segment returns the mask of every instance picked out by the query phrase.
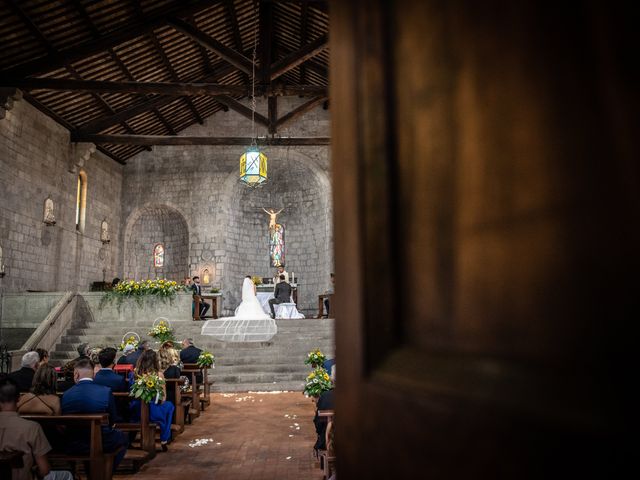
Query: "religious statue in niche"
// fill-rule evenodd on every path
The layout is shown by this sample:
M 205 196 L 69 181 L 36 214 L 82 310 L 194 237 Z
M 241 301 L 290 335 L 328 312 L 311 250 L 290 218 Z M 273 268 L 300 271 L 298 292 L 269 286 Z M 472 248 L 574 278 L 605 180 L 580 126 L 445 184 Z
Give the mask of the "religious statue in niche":
M 105 218 L 101 224 L 101 230 L 100 239 L 103 244 L 106 244 L 110 243 L 109 226 Z
M 44 216 L 43 220 L 46 225 L 51 226 L 55 225 L 56 223 L 54 212 L 54 204 L 52 198 L 47 198 L 44 203 Z
M 202 276 L 202 284 L 205 285 L 209 285 L 210 283 L 210 274 L 209 269 L 205 268 L 203 271 Z
M 160 268 L 164 267 L 165 255 L 165 251 L 163 243 L 159 243 L 154 246 L 153 254 L 154 264 L 154 268 Z
M 5 273 L 5 266 L 3 260 L 3 251 L 1 245 L 0 247 L 0 278 L 4 277 Z
M 263 208 L 263 211 L 269 215 L 269 246 L 270 266 L 275 267 L 284 266 L 285 262 L 285 229 L 283 225 L 277 223 L 277 215 L 283 211 L 283 208 L 276 212 L 274 209 L 267 210 Z

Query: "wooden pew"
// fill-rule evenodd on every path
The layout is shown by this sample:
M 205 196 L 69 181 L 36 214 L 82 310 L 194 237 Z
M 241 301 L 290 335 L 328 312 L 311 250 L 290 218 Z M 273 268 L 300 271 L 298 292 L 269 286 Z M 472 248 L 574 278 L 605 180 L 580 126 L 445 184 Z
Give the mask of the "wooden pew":
M 135 463 L 143 463 L 150 460 L 155 457 L 156 453 L 155 438 L 156 424 L 150 422 L 150 410 L 149 405 L 145 402 L 141 402 L 141 406 L 140 423 L 128 422 L 117 423 L 114 427 L 124 432 L 135 432 L 140 434 L 141 454 L 135 453 L 128 449 L 126 459 L 130 459 Z M 113 394 L 116 399 L 122 398 L 135 399 L 126 392 L 114 392 Z
M 0 478 L 5 479 L 10 479 L 12 476 L 12 468 L 22 468 L 24 465 L 22 457 L 23 457 L 23 452 L 7 451 L 0 451 Z
M 109 418 L 108 414 L 75 414 L 73 415 L 47 416 L 41 415 L 24 415 L 22 418 L 38 422 L 43 428 L 55 428 L 59 426 L 87 428 L 90 432 L 90 446 L 88 454 L 68 454 L 56 452 L 50 452 L 47 456 L 50 461 L 57 461 L 70 463 L 83 462 L 88 462 L 89 466 L 89 478 L 92 480 L 111 480 L 113 471 L 113 462 L 116 455 L 120 450 L 108 453 L 103 451 L 102 440 L 102 425 L 109 425 Z
M 319 451 L 320 463 L 325 480 L 331 476 L 335 467 L 336 458 L 333 443 L 333 433 L 335 412 L 332 410 L 318 410 L 318 416 L 327 420 L 327 426 L 325 436 L 325 440 L 326 450 Z
M 189 377 L 190 379 L 192 390 L 192 406 L 195 411 L 194 416 L 199 416 L 201 410 L 203 410 L 210 405 L 210 390 L 211 386 L 208 377 L 208 367 L 201 368 L 196 364 L 184 363 L 182 370 L 182 374 Z M 203 379 L 202 383 L 198 383 L 196 380 L 196 374 L 201 374 Z
M 172 388 L 174 392 L 175 403 L 174 420 L 172 426 L 175 425 L 174 431 L 178 433 L 183 433 L 185 426 L 185 411 L 188 412 L 192 404 L 192 399 L 182 395 L 181 387 L 185 384 L 185 380 L 182 378 L 175 379 L 173 378 L 165 379 L 167 391 Z

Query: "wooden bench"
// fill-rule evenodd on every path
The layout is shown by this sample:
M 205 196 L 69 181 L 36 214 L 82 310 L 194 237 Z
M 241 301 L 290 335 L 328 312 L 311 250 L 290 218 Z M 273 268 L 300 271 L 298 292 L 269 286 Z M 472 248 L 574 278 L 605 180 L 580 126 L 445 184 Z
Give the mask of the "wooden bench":
M 109 414 L 80 414 L 53 416 L 25 415 L 22 418 L 38 422 L 44 429 L 62 426 L 67 427 L 86 428 L 90 433 L 89 453 L 85 454 L 67 454 L 55 451 L 47 454 L 48 460 L 70 463 L 84 462 L 89 464 L 88 472 L 90 480 L 112 480 L 114 456 L 124 447 L 113 452 L 104 452 L 102 442 L 102 426 L 109 426 Z
M 182 373 L 190 378 L 192 393 L 192 406 L 194 411 L 194 416 L 199 416 L 201 410 L 203 410 L 210 405 L 210 385 L 208 377 L 208 367 L 201 368 L 196 364 L 185 363 L 182 369 Z M 196 375 L 201 374 L 203 380 L 201 384 L 196 381 Z M 203 390 L 199 390 L 201 386 Z
M 172 388 L 174 392 L 175 406 L 172 427 L 178 434 L 184 432 L 186 416 L 184 412 L 188 413 L 192 404 L 192 399 L 184 396 L 183 397 L 181 388 L 187 382 L 182 378 L 170 378 L 166 379 L 165 378 L 167 391 Z M 175 424 L 175 430 L 173 427 Z
M 332 410 L 318 410 L 318 416 L 327 420 L 327 426 L 325 434 L 325 440 L 326 450 L 319 450 L 320 463 L 325 480 L 330 478 L 335 468 L 335 463 L 336 459 L 333 444 L 333 433 L 335 412 Z
M 143 463 L 155 457 L 156 453 L 155 438 L 156 424 L 150 422 L 150 411 L 149 404 L 141 400 L 140 423 L 130 422 L 124 422 L 116 423 L 115 427 L 123 432 L 140 434 L 140 450 L 143 453 L 132 452 L 128 451 L 125 458 L 130 459 L 137 464 Z M 113 394 L 116 399 L 126 398 L 130 400 L 135 399 L 126 392 L 114 392 Z
M 21 468 L 24 466 L 22 456 L 23 458 L 23 452 L 7 451 L 0 451 L 0 478 L 5 479 L 10 479 L 12 476 L 12 468 Z

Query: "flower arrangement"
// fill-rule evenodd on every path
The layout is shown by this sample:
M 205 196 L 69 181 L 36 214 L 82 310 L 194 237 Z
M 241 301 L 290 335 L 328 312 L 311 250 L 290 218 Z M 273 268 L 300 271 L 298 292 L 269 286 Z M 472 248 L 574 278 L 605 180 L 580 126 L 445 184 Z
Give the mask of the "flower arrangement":
M 325 355 L 321 352 L 322 351 L 318 348 L 313 351 L 309 352 L 309 353 L 304 363 L 314 368 L 322 366 L 326 359 Z
M 213 354 L 207 351 L 203 351 L 199 356 L 196 363 L 200 368 L 215 368 L 215 358 Z
M 148 335 L 156 339 L 158 342 L 163 343 L 169 341 L 175 341 L 174 333 L 168 321 L 164 319 L 160 319 L 157 323 L 155 321 L 152 328 L 148 333 Z
M 116 300 L 119 306 L 125 298 L 134 298 L 140 306 L 145 297 L 159 297 L 164 301 L 173 299 L 178 292 L 185 290 L 185 286 L 173 281 L 162 279 L 152 280 L 148 279 L 139 281 L 131 280 L 125 280 L 119 283 L 110 291 L 106 292 L 101 300 L 100 307 L 104 306 L 108 301 Z
M 134 332 L 127 332 L 123 337 L 121 343 L 118 348 L 120 351 L 124 351 L 124 350 L 127 345 L 131 345 L 135 351 L 137 349 L 140 339 L 138 334 Z
M 220 293 L 220 289 L 218 288 L 211 288 L 210 293 L 217 294 L 215 293 Z
M 255 286 L 256 285 L 261 285 L 262 283 L 262 278 L 258 276 L 252 276 L 251 279 Z
M 333 384 L 329 375 L 325 369 L 320 367 L 313 370 L 307 377 L 305 386 L 303 392 L 306 397 L 319 397 L 324 392 L 333 389 Z
M 130 396 L 140 399 L 148 404 L 153 401 L 156 403 L 164 397 L 164 390 L 165 380 L 161 378 L 156 374 L 146 374 L 136 377 L 130 390 Z

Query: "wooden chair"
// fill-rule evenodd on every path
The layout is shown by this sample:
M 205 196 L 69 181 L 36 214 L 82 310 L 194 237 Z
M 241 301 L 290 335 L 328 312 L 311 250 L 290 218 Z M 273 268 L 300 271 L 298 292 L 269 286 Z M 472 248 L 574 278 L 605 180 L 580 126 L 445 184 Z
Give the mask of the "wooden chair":
M 74 464 L 78 462 L 88 463 L 89 479 L 94 480 L 112 480 L 114 456 L 122 449 L 112 452 L 104 452 L 102 444 L 102 425 L 109 425 L 109 414 L 76 414 L 72 415 L 48 416 L 26 415 L 21 417 L 38 422 L 44 429 L 62 427 L 87 428 L 90 432 L 90 445 L 88 454 L 67 454 L 56 452 L 51 452 L 46 455 L 52 463 L 57 461 Z

